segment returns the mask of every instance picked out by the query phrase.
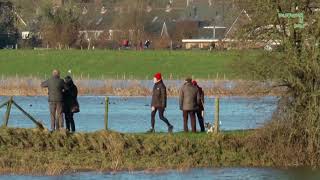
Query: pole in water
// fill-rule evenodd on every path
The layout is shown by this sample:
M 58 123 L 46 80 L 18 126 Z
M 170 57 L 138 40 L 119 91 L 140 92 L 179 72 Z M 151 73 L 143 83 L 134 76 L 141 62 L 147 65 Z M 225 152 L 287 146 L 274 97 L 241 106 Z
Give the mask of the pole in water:
M 13 99 L 13 97 L 10 97 L 10 99 L 7 104 L 7 108 L 5 116 L 5 124 L 4 124 L 6 128 L 8 125 L 8 123 L 10 115 L 12 105 Z
M 109 97 L 106 97 L 105 100 L 105 130 L 108 130 L 108 117 L 109 103 Z
M 214 121 L 215 119 L 214 128 L 214 132 L 217 133 L 219 132 L 219 127 L 220 123 L 219 125 L 220 120 L 219 119 L 220 103 L 220 98 L 218 97 L 216 97 L 215 102 L 215 117 Z

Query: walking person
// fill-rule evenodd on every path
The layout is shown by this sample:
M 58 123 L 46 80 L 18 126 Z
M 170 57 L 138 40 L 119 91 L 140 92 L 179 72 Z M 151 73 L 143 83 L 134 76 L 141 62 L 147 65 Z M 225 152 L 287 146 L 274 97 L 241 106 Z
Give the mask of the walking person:
M 151 129 L 147 132 L 154 133 L 155 131 L 155 116 L 157 111 L 158 111 L 159 117 L 168 127 L 168 131 L 170 134 L 173 130 L 173 126 L 170 123 L 166 117 L 164 117 L 164 113 L 167 105 L 167 98 L 166 87 L 163 82 L 161 73 L 156 73 L 154 76 L 154 85 L 152 94 L 151 111 Z
M 196 111 L 196 115 L 198 119 L 199 124 L 201 131 L 201 132 L 205 132 L 204 119 L 204 106 L 205 98 L 203 89 L 198 85 L 197 81 L 193 80 L 192 83 L 195 87 L 197 87 L 198 90 L 200 95 L 200 104 L 198 104 L 199 109 Z
M 53 131 L 58 130 L 63 127 L 63 92 L 65 88 L 65 84 L 63 79 L 60 78 L 60 74 L 59 70 L 53 70 L 51 78 L 41 83 L 41 87 L 44 88 L 48 88 L 48 99 L 50 112 L 51 126 L 51 130 Z
M 192 132 L 196 132 L 196 119 L 195 114 L 198 110 L 199 109 L 198 105 L 200 104 L 200 94 L 198 88 L 196 87 L 192 84 L 192 80 L 191 78 L 187 78 L 185 82 L 180 91 L 179 101 L 180 107 L 180 108 L 183 112 L 184 127 L 184 131 L 186 132 L 190 131 L 188 129 L 188 118 L 190 115 L 191 122 L 191 126 Z
M 75 126 L 74 117 L 74 113 L 76 113 L 80 112 L 79 104 L 77 99 L 78 91 L 77 87 L 70 76 L 66 76 L 65 79 L 66 88 L 64 92 L 64 112 L 65 116 L 66 128 L 69 132 L 75 132 Z

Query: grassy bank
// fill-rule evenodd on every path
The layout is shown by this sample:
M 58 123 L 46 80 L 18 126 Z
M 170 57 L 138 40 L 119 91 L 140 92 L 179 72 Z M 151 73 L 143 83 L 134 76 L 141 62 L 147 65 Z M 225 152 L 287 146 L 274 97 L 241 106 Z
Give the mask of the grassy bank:
M 52 175 L 84 170 L 89 171 L 149 170 L 154 171 L 168 169 L 184 169 L 200 167 L 246 166 L 252 166 L 271 165 L 254 159 L 245 147 L 245 143 L 248 136 L 253 133 L 252 131 L 226 132 L 218 136 L 203 134 L 191 134 L 179 133 L 170 135 L 166 134 L 123 134 L 103 131 L 92 133 L 84 133 L 68 134 L 61 132 L 56 133 L 42 132 L 37 130 L 15 129 L 0 129 L 0 173 L 7 173 L 32 174 L 45 174 Z
M 7 77 L 17 76 L 21 77 L 30 76 L 34 76 L 43 78 L 46 76 L 48 77 L 53 68 L 57 68 L 61 70 L 63 75 L 71 68 L 75 76 L 80 77 L 94 79 L 104 79 L 108 78 L 115 79 L 150 79 L 155 72 L 162 72 L 166 78 L 177 79 L 181 79 L 187 76 L 193 76 L 196 78 L 206 79 L 223 78 L 230 79 L 253 78 L 251 77 L 243 77 L 243 73 L 240 73 L 232 68 L 234 63 L 239 59 L 240 52 L 236 51 L 220 51 L 216 52 L 198 51 L 120 51 L 113 51 L 97 50 L 93 51 L 79 50 L 17 50 L 0 50 L 0 75 Z M 247 59 L 255 60 L 259 53 L 256 51 L 248 51 L 244 54 Z

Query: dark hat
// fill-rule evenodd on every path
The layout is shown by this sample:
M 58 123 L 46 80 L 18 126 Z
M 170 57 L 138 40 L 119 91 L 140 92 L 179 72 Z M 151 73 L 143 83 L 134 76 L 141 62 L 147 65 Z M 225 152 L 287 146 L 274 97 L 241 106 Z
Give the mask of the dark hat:
M 73 80 L 72 80 L 71 76 L 66 76 L 65 79 L 65 83 L 68 84 L 73 84 Z

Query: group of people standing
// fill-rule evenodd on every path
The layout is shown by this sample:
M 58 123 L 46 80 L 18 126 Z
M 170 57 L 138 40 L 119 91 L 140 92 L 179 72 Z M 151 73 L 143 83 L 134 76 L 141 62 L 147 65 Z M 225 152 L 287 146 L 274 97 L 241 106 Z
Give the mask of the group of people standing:
M 79 104 L 77 99 L 78 91 L 77 87 L 70 76 L 66 76 L 64 80 L 60 78 L 60 74 L 59 70 L 53 70 L 51 78 L 41 83 L 41 88 L 48 88 L 48 97 L 50 113 L 51 125 L 51 131 L 59 130 L 64 128 L 64 121 L 63 114 L 64 114 L 66 125 L 66 129 L 71 132 L 75 132 L 74 113 L 78 113 L 80 111 Z
M 192 81 L 192 78 L 186 78 L 185 82 L 180 90 L 179 100 L 180 110 L 182 110 L 183 114 L 184 131 L 187 132 L 189 131 L 188 124 L 188 119 L 190 116 L 191 122 L 191 128 L 192 132 L 196 132 L 196 116 L 198 117 L 199 125 L 202 133 L 205 131 L 203 114 L 204 116 L 204 93 L 201 87 L 200 88 L 196 81 Z M 155 115 L 158 110 L 159 118 L 164 122 L 165 122 L 168 127 L 168 132 L 172 132 L 173 127 L 168 120 L 164 115 L 165 110 L 167 106 L 167 98 L 166 87 L 163 82 L 161 73 L 156 73 L 154 76 L 154 85 L 152 94 L 151 109 L 151 129 L 147 132 L 155 132 Z
M 79 104 L 77 99 L 78 91 L 77 87 L 70 76 L 66 76 L 64 80 L 60 78 L 60 74 L 59 70 L 53 70 L 51 78 L 41 83 L 41 87 L 48 88 L 48 96 L 51 124 L 51 131 L 59 130 L 64 127 L 64 121 L 63 114 L 64 114 L 66 125 L 66 129 L 71 132 L 75 132 L 74 113 L 80 112 Z M 191 120 L 191 128 L 192 132 L 196 132 L 196 116 L 198 117 L 199 125 L 202 133 L 205 131 L 203 114 L 204 116 L 204 93 L 201 87 L 199 87 L 196 81 L 192 81 L 192 78 L 187 78 L 180 90 L 179 101 L 180 109 L 183 113 L 184 132 L 189 132 L 188 123 L 189 116 Z M 155 131 L 155 118 L 157 111 L 160 119 L 168 126 L 168 132 L 173 132 L 173 126 L 164 115 L 167 104 L 167 92 L 166 87 L 162 79 L 161 73 L 156 73 L 154 76 L 154 85 L 152 93 L 151 112 L 151 129 L 147 132 L 154 133 Z

